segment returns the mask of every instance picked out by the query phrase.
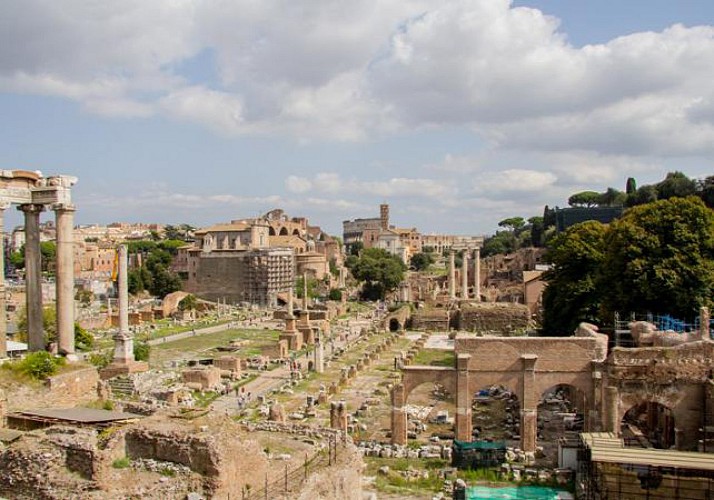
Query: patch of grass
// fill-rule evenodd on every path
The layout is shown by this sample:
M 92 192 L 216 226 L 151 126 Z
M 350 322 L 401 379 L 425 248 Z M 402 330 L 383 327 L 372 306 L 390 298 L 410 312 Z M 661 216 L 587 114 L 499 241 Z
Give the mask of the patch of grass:
M 164 467 L 159 470 L 159 474 L 166 477 L 174 477 L 176 474 L 175 470 L 174 470 L 169 467 Z
M 491 469 L 460 469 L 456 475 L 468 483 L 484 482 L 495 483 L 504 482 L 504 480 L 498 471 Z
M 441 366 L 446 367 L 455 367 L 455 356 L 454 352 L 450 350 L 430 349 L 421 349 L 414 358 L 413 365 Z
M 128 468 L 131 464 L 131 460 L 127 457 L 124 457 L 117 459 L 112 462 L 112 467 L 116 469 L 123 469 Z
M 51 354 L 45 351 L 38 351 L 29 354 L 20 360 L 9 362 L 2 365 L 3 370 L 8 370 L 12 372 L 18 373 L 35 380 L 42 380 L 55 374 L 66 364 L 65 358 L 52 356 Z
M 195 404 L 194 406 L 200 408 L 206 408 L 221 395 L 215 391 L 207 391 L 203 392 L 199 391 L 193 391 L 192 394 Z

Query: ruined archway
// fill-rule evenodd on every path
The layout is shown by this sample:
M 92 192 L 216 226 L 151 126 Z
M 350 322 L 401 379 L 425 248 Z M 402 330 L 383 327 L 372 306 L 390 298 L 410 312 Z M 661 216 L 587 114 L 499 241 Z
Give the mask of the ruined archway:
M 269 229 L 269 236 L 274 236 L 276 235 L 276 231 L 275 231 L 274 227 L 270 226 Z
M 288 235 L 288 231 L 286 227 L 282 227 L 280 230 L 279 235 L 282 236 L 286 236 Z
M 298 229 L 294 229 L 292 233 L 292 235 L 297 236 L 301 235 L 300 234 L 300 233 Z
M 454 418 L 456 414 L 456 394 L 437 380 L 424 382 L 412 388 L 406 399 L 407 427 L 407 439 L 426 442 L 435 435 L 441 439 L 454 439 Z
M 646 401 L 631 407 L 624 415 L 621 422 L 620 432 L 626 446 L 662 449 L 669 449 L 675 447 L 675 420 L 673 410 L 660 403 L 652 401 Z
M 505 446 L 519 447 L 520 435 L 520 424 L 521 404 L 515 389 L 499 384 L 480 387 L 474 392 L 471 411 L 472 419 L 472 440 L 495 442 L 503 442 Z
M 389 331 L 394 332 L 396 332 L 402 329 L 402 325 L 401 324 L 397 318 L 391 318 L 389 322 Z
M 588 406 L 587 395 L 577 387 L 569 384 L 558 384 L 547 389 L 541 393 L 537 409 L 537 435 L 538 445 L 542 447 L 544 455 L 555 465 L 558 459 L 558 439 L 571 437 L 575 439 L 578 433 L 584 431 L 585 413 Z

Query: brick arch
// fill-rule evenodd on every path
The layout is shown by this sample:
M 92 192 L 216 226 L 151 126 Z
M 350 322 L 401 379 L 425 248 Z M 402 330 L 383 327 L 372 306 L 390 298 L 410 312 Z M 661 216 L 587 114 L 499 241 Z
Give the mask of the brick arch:
M 439 383 L 451 394 L 456 395 L 457 388 L 456 379 L 456 370 L 449 368 L 427 367 L 406 367 L 403 371 L 403 378 L 402 383 L 404 390 L 404 401 L 408 400 L 410 393 L 417 387 L 426 383 Z
M 550 389 L 560 386 L 568 386 L 574 388 L 585 397 L 585 402 L 590 403 L 593 397 L 593 387 L 592 376 L 590 372 L 582 373 L 571 372 L 573 373 L 555 373 L 551 374 L 545 373 L 540 373 L 535 385 L 534 392 L 538 399 L 542 398 L 543 394 Z

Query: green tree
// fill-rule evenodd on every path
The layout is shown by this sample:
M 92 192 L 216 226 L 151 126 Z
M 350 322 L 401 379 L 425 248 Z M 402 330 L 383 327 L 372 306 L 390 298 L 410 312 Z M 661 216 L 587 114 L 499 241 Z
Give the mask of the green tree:
M 607 286 L 608 292 L 605 296 L 605 310 L 610 315 L 613 311 L 666 313 L 684 319 L 692 318 L 701 306 L 710 306 L 714 291 L 714 213 L 698 197 L 672 198 L 629 209 L 624 216 L 611 224 L 606 240 L 607 254 L 603 287 Z
M 637 190 L 637 184 L 635 178 L 631 177 L 629 177 L 626 182 L 626 194 L 629 195 L 634 194 Z
M 545 259 L 554 267 L 544 275 L 548 284 L 543 295 L 543 330 L 546 335 L 570 335 L 581 321 L 597 321 L 601 299 L 600 280 L 600 271 L 604 261 L 604 242 L 606 227 L 597 221 L 589 221 L 572 226 L 551 241 Z
M 593 191 L 582 191 L 572 195 L 568 198 L 568 202 L 569 206 L 574 207 L 590 207 L 599 206 L 601 198 L 601 194 L 597 192 Z
M 434 258 L 431 253 L 423 252 L 414 254 L 411 258 L 410 263 L 413 268 L 418 271 L 423 271 L 427 269 L 430 265 L 434 263 Z
M 627 198 L 627 194 L 614 188 L 610 187 L 604 192 L 599 195 L 598 206 L 609 207 L 620 207 L 625 205 Z
M 502 220 L 498 222 L 498 226 L 515 232 L 521 229 L 525 226 L 525 218 L 517 216 L 516 217 L 512 217 Z
M 668 173 L 663 181 L 657 184 L 656 188 L 657 188 L 658 199 L 662 200 L 674 197 L 685 197 L 696 194 L 697 189 L 696 182 L 681 172 L 676 171 Z
M 387 293 L 396 289 L 403 279 L 406 267 L 399 257 L 392 255 L 382 249 L 370 248 L 362 251 L 361 256 L 353 260 L 348 259 L 348 265 L 351 265 L 350 270 L 355 278 L 364 282 L 361 295 L 366 299 L 371 300 L 384 299 Z
M 714 208 L 714 176 L 710 176 L 701 181 L 700 180 L 699 191 L 700 195 L 705 204 L 710 208 Z
M 626 200 L 626 206 L 631 207 L 648 203 L 652 203 L 658 199 L 657 187 L 653 185 L 647 185 L 639 187 L 634 193 L 629 194 Z

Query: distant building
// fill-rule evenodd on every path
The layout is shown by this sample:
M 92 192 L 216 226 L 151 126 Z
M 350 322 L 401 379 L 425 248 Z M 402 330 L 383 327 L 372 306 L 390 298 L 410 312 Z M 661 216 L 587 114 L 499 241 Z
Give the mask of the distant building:
M 555 208 L 556 227 L 557 231 L 561 232 L 576 224 L 588 221 L 597 221 L 606 224 L 611 222 L 621 216 L 623 212 L 623 207 L 573 207 L 571 208 Z

